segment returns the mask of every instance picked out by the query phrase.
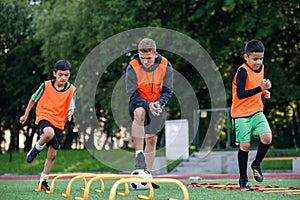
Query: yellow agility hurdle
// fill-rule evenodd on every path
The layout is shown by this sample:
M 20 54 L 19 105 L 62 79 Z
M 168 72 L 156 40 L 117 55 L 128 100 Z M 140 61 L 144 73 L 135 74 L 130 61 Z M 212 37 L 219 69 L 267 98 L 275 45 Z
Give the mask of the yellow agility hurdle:
M 174 184 L 178 185 L 181 189 L 183 193 L 184 198 L 182 199 L 187 200 L 189 199 L 189 194 L 186 188 L 183 183 L 175 179 L 163 178 L 157 179 L 159 178 L 147 179 L 135 179 L 137 178 L 131 179 L 133 178 L 129 179 L 128 178 L 126 179 L 121 179 L 115 182 L 112 187 L 110 191 L 109 200 L 114 200 L 116 195 L 116 191 L 119 185 L 123 183 L 134 182 L 147 182 L 148 185 L 151 186 L 153 182 L 158 183 L 165 183 Z M 154 194 L 153 187 L 150 187 L 149 188 L 150 195 L 148 197 L 143 195 L 138 195 L 138 198 L 146 200 L 152 200 L 154 196 Z
M 63 195 L 62 196 L 67 198 L 70 197 L 71 189 L 71 187 L 74 181 L 80 179 L 84 179 L 85 184 L 85 188 L 87 185 L 86 178 L 92 178 L 99 175 L 94 174 L 80 174 L 76 176 L 71 179 L 70 180 L 68 183 L 68 184 L 66 188 L 66 192 L 61 194 Z M 104 184 L 102 180 L 100 180 L 101 189 L 103 186 L 104 188 Z M 81 188 L 82 190 L 84 189 L 82 188 Z
M 53 194 L 54 191 L 55 181 L 60 178 L 72 177 L 76 176 L 74 177 L 81 175 L 85 175 L 84 173 L 69 173 L 67 174 L 62 174 L 55 176 L 51 182 L 50 189 L 49 191 L 46 191 L 46 193 L 51 194 Z M 83 178 L 84 182 L 85 187 L 87 183 L 86 178 Z M 95 174 L 90 173 L 86 173 L 86 175 L 95 175 Z M 81 188 L 82 190 L 85 188 Z
M 42 180 L 41 179 L 38 185 L 38 188 L 34 190 L 37 192 L 40 192 L 41 190 L 42 181 L 46 179 L 47 178 L 54 177 L 53 180 L 51 180 L 50 190 L 48 191 L 46 191 L 46 193 L 51 194 L 53 194 L 54 190 L 55 181 L 60 178 L 71 177 L 77 176 L 79 175 L 83 175 L 83 173 L 70 173 L 66 174 L 51 174 L 44 176 Z M 84 180 L 85 182 L 85 186 L 87 182 L 85 178 Z M 88 173 L 86 174 L 90 174 L 92 173 Z
M 87 200 L 88 198 L 89 193 L 91 184 L 95 181 L 99 179 L 101 183 L 103 183 L 103 179 L 114 179 L 131 178 L 140 179 L 144 179 L 144 177 L 140 175 L 121 174 L 99 174 L 89 180 L 84 190 L 84 196 L 82 197 L 76 197 L 73 199 L 78 200 Z M 118 192 L 118 195 L 121 196 L 128 196 L 129 192 L 129 188 L 127 183 L 124 183 L 125 189 L 124 193 Z M 103 193 L 105 188 L 104 184 L 101 184 L 101 189 L 99 190 L 96 189 L 95 192 L 99 192 Z M 152 187 L 152 186 L 153 185 L 149 186 Z

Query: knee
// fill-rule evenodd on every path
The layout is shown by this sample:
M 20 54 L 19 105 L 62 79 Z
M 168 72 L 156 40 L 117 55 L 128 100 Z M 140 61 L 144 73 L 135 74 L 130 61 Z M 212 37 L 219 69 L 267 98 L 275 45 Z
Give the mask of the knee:
M 271 144 L 272 140 L 272 134 L 270 133 L 263 133 L 260 138 L 261 142 L 266 145 L 267 145 Z
M 54 137 L 55 133 L 53 129 L 52 128 L 46 129 L 48 128 L 45 128 L 43 133 L 45 138 L 48 140 L 50 140 Z
M 157 136 L 155 135 L 156 136 L 147 137 L 146 140 L 146 145 L 153 146 L 151 147 L 156 147 L 157 140 Z
M 266 145 L 267 145 L 271 144 L 272 140 L 272 137 L 270 137 L 261 142 L 264 143 Z
M 251 146 L 250 142 L 244 142 L 240 143 L 240 145 L 239 149 L 243 151 L 248 152 L 250 150 L 250 146 Z
M 134 120 L 138 121 L 139 122 L 144 122 L 146 113 L 144 109 L 142 108 L 137 108 L 134 112 Z

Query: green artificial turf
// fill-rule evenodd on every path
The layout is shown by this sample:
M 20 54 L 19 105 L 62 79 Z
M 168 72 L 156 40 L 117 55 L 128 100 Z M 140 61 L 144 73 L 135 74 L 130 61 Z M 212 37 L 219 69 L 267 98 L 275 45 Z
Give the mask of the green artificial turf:
M 39 192 L 33 192 L 37 187 L 37 181 L 28 180 L 24 181 L 4 180 L 0 181 L 0 192 L 1 200 L 20 200 L 45 199 L 50 200 L 67 199 L 60 194 L 65 192 L 69 179 L 55 181 L 54 194 L 48 194 L 43 191 Z M 234 199 L 237 200 L 256 199 L 271 200 L 298 200 L 300 196 L 293 194 L 287 194 L 265 193 L 257 191 L 222 190 L 218 189 L 214 189 L 191 187 L 188 186 L 187 189 L 189 193 L 189 200 L 199 200 L 203 199 L 208 200 L 230 200 Z M 154 199 L 161 200 L 166 200 L 170 198 L 181 200 L 183 199 L 183 194 L 180 188 L 176 184 L 161 183 L 161 188 L 154 191 Z M 89 192 L 89 199 L 109 199 L 110 189 L 116 180 L 104 180 L 105 190 L 104 188 L 104 193 L 98 193 L 94 192 L 94 189 L 100 189 L 99 181 L 94 181 Z M 276 185 L 282 187 L 300 187 L 300 179 L 266 179 L 260 186 L 260 187 L 268 185 L 274 186 Z M 76 180 L 72 186 L 70 199 L 74 199 L 74 196 L 83 197 L 83 191 L 79 189 L 84 186 L 83 180 Z M 149 190 L 137 191 L 130 188 L 129 196 L 125 197 L 121 197 L 116 195 L 116 199 L 120 200 L 122 199 L 126 200 L 137 199 L 137 194 L 149 195 Z M 236 180 L 230 179 L 212 179 L 208 180 L 202 180 L 198 183 L 219 183 L 223 184 L 236 183 Z M 124 185 L 120 185 L 118 189 L 119 193 L 124 191 Z M 191 183 L 190 180 L 180 180 L 184 183 Z M 256 184 L 252 179 L 249 183 Z M 51 178 L 48 183 L 51 184 Z

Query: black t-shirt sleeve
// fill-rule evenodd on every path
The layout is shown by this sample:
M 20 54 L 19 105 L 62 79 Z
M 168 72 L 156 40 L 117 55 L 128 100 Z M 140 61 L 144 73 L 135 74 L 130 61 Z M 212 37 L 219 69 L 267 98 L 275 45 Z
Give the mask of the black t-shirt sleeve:
M 245 90 L 247 76 L 247 72 L 246 69 L 242 68 L 241 67 L 238 71 L 236 83 L 237 87 L 237 95 L 239 99 L 243 99 L 254 95 L 262 91 L 261 87 L 259 86 L 255 88 L 247 90 Z

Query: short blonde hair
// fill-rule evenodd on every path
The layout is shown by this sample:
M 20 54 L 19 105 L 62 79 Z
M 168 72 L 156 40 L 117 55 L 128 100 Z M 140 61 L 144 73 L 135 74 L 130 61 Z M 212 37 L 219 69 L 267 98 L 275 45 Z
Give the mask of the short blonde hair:
M 156 52 L 156 44 L 154 40 L 147 38 L 145 38 L 141 40 L 138 46 L 138 51 L 145 52 Z

